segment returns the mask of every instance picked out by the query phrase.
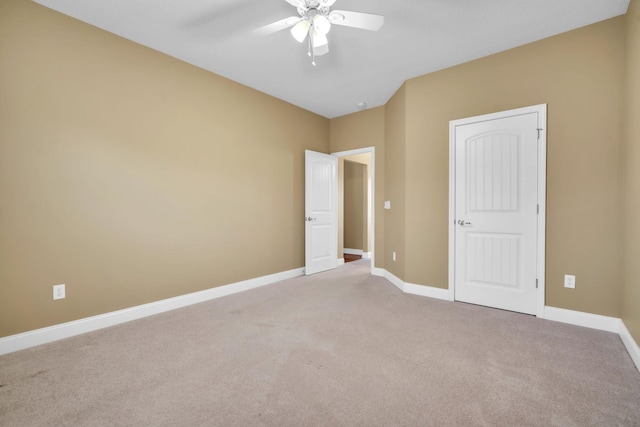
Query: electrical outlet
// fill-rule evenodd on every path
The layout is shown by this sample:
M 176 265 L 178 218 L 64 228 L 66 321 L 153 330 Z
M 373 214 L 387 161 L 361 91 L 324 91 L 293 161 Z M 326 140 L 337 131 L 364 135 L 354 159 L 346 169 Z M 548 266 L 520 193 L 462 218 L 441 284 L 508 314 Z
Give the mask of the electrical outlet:
M 65 284 L 60 284 L 58 285 L 54 285 L 53 288 L 53 300 L 63 299 L 66 297 Z
M 564 287 L 566 288 L 570 288 L 574 289 L 576 284 L 576 279 L 575 275 L 565 275 L 564 278 Z
M 396 253 L 394 250 L 392 253 L 392 259 L 395 263 L 396 259 Z

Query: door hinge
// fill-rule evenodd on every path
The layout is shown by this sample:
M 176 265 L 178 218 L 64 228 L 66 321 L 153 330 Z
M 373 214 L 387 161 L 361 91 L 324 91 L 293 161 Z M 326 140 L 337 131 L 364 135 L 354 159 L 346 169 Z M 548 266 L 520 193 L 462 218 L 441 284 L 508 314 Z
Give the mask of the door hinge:
M 538 289 L 538 280 L 536 277 L 536 289 Z
M 537 129 L 537 138 L 539 141 L 540 137 L 540 131 L 545 130 L 541 128 L 537 128 L 536 131 Z
M 537 214 L 539 214 L 539 204 L 537 204 Z

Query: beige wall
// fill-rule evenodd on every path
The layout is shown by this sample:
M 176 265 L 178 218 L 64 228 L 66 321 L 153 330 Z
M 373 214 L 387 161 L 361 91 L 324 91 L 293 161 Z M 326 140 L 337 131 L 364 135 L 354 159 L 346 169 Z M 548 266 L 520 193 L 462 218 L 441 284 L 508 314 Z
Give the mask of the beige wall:
M 385 127 L 385 200 L 390 202 L 390 209 L 384 209 L 385 243 L 384 259 L 387 271 L 402 279 L 405 277 L 406 253 L 406 211 L 407 207 L 406 200 L 407 189 L 410 184 L 406 180 L 406 132 L 407 124 L 406 119 L 407 113 L 407 87 L 405 83 L 388 102 L 386 106 Z M 393 260 L 392 252 L 396 252 L 396 261 Z
M 375 191 L 375 235 L 374 240 L 375 250 L 375 267 L 384 269 L 384 252 L 385 244 L 383 203 L 385 195 L 385 145 L 384 141 L 385 135 L 385 107 L 378 107 L 330 120 L 330 152 L 338 152 L 370 147 L 375 147 L 374 171 Z
M 626 36 L 626 51 L 627 57 L 626 80 L 625 151 L 624 155 L 625 189 L 624 233 L 625 263 L 623 307 L 622 317 L 627 327 L 636 341 L 640 344 L 640 261 L 640 206 L 640 57 L 640 1 L 632 0 L 626 18 L 627 29 Z
M 450 120 L 543 103 L 548 103 L 547 248 L 546 305 L 612 316 L 620 316 L 622 292 L 621 234 L 622 178 L 619 167 L 621 159 L 624 49 L 624 18 L 620 17 L 445 70 L 406 81 L 406 140 L 396 169 L 405 169 L 406 223 L 386 228 L 387 238 L 406 229 L 406 257 L 404 281 L 445 288 L 448 284 L 448 126 Z M 576 290 L 563 288 L 563 274 L 577 275 Z M 392 156 L 392 145 L 387 144 L 387 158 Z
M 375 264 L 408 282 L 447 288 L 448 128 L 449 120 L 541 103 L 548 103 L 547 305 L 612 316 L 622 316 L 636 340 L 640 342 L 640 247 L 640 124 L 640 40 L 638 0 L 632 0 L 628 16 L 617 18 L 406 82 L 384 106 L 328 120 L 26 1 L 6 0 L 0 3 L 0 234 L 0 337 L 301 266 L 304 262 L 303 186 L 304 148 L 328 153 L 375 146 Z M 67 283 L 67 299 L 53 302 L 51 285 Z M 562 288 L 562 274 L 576 274 L 576 290 Z M 392 210 L 383 210 L 384 200 L 391 200 Z
M 0 337 L 255 277 L 304 266 L 304 149 L 329 152 L 329 120 L 321 117 L 24 0 L 3 0 L 0 4 L 0 218 Z M 52 302 L 52 285 L 66 283 L 67 299 Z
M 344 248 L 359 249 L 366 251 L 366 217 L 367 211 L 366 207 L 367 199 L 367 166 L 360 163 L 345 160 L 344 165 Z

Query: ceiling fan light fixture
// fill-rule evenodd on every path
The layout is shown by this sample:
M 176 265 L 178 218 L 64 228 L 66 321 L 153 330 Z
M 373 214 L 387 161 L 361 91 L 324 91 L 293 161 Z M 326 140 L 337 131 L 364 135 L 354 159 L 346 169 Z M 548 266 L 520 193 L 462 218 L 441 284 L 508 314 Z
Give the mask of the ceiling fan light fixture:
M 321 14 L 316 14 L 313 18 L 313 27 L 318 33 L 326 36 L 330 30 L 331 26 L 329 19 L 325 16 Z
M 289 28 L 292 35 L 297 42 L 302 43 L 306 40 L 308 45 L 308 53 L 312 60 L 312 64 L 315 65 L 315 57 L 324 55 L 329 52 L 329 48 L 327 36 L 331 29 L 332 25 L 344 26 L 373 31 L 377 31 L 384 24 L 384 16 L 359 12 L 340 10 L 330 10 L 337 0 L 284 0 L 295 7 L 299 16 L 292 16 L 261 27 L 254 30 L 253 33 L 259 35 L 268 35 Z
M 302 43 L 305 39 L 311 25 L 307 19 L 302 19 L 295 25 L 291 29 L 291 34 L 298 42 Z
M 328 41 L 327 36 L 319 32 L 314 28 L 312 31 L 311 35 L 313 47 L 316 48 L 323 46 L 328 44 Z

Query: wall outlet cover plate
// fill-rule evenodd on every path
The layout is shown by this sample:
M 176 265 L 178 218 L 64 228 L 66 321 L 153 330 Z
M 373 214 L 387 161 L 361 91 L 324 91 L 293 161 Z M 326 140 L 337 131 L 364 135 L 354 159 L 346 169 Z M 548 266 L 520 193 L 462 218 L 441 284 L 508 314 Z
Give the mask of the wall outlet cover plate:
M 575 289 L 575 287 L 576 279 L 574 275 L 565 275 L 564 278 L 564 287 L 567 288 Z

